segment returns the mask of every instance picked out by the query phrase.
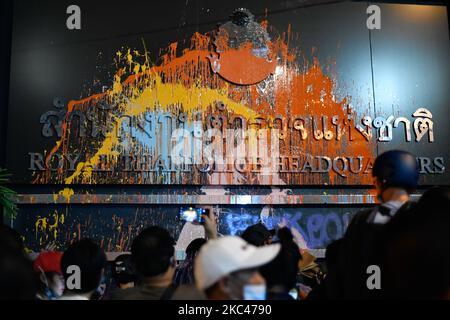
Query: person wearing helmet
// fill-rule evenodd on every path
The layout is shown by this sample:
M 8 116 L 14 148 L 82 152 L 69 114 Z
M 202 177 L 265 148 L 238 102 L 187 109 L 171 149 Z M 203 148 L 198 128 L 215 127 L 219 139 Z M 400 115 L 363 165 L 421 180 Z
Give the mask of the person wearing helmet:
M 122 254 L 117 256 L 113 263 L 112 270 L 112 277 L 116 284 L 119 289 L 125 289 L 133 287 L 136 279 L 136 277 L 133 266 L 131 254 Z
M 384 224 L 390 220 L 402 206 L 406 204 L 409 200 L 409 195 L 416 189 L 419 177 L 419 167 L 415 156 L 408 152 L 397 150 L 392 150 L 379 155 L 376 159 L 373 166 L 372 173 L 377 191 L 377 196 L 381 204 L 376 211 L 374 209 L 368 221 L 377 224 Z
M 401 212 L 408 212 L 413 203 L 409 201 L 410 195 L 417 186 L 419 175 L 419 166 L 414 155 L 405 151 L 393 150 L 380 154 L 376 159 L 372 170 L 373 182 L 376 188 L 379 205 L 375 207 L 359 211 L 352 219 L 341 242 L 337 256 L 337 262 L 326 278 L 338 280 L 327 284 L 327 298 L 359 299 L 376 298 L 382 296 L 382 285 L 380 290 L 369 289 L 367 285 L 367 279 L 372 274 L 367 271 L 369 266 L 374 265 L 379 266 L 379 256 L 380 244 L 385 226 L 393 217 Z

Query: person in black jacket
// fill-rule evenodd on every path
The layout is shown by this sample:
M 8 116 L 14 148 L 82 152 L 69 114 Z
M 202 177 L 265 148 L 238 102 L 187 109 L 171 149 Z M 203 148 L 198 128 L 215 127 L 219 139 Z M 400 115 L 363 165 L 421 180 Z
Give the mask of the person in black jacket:
M 327 298 L 362 299 L 381 297 L 383 292 L 378 288 L 369 289 L 367 282 L 372 273 L 368 267 L 373 266 L 379 267 L 380 263 L 379 254 L 379 245 L 385 225 L 396 215 L 408 212 L 412 204 L 409 200 L 409 196 L 416 188 L 419 176 L 419 168 L 415 156 L 408 152 L 396 150 L 392 150 L 379 155 L 375 160 L 372 173 L 377 192 L 377 196 L 381 204 L 373 208 L 366 209 L 359 212 L 352 219 L 340 244 L 335 266 L 330 269 L 327 278 L 333 279 L 332 283 L 325 279 L 326 284 L 333 287 L 326 290 L 328 294 Z
M 382 282 L 384 297 L 391 299 L 450 299 L 450 188 L 442 186 L 428 189 L 422 196 L 414 207 L 407 214 L 397 215 L 391 220 L 384 230 L 381 255 L 383 277 Z
M 297 289 L 297 276 L 299 272 L 299 262 L 302 258 L 299 247 L 297 245 L 293 240 L 293 236 L 289 228 L 285 227 L 278 230 L 278 236 L 281 247 L 280 251 L 274 259 L 259 269 L 266 281 L 267 289 L 267 300 L 293 300 L 293 297 L 288 293 L 293 289 Z

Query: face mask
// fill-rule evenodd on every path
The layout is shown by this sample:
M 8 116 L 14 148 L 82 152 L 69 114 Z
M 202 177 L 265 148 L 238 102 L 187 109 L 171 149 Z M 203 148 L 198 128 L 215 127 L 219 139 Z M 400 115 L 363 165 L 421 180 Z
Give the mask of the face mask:
M 243 292 L 244 300 L 265 300 L 266 298 L 266 286 L 263 284 L 259 285 L 245 285 L 243 288 Z

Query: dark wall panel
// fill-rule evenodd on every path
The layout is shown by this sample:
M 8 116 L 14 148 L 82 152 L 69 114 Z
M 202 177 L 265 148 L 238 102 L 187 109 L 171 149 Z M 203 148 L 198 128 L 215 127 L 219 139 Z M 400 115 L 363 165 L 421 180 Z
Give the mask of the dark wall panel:
M 128 205 L 103 207 L 97 205 L 93 206 L 79 205 L 63 206 L 48 206 L 37 205 L 20 207 L 21 215 L 14 223 L 15 228 L 24 235 L 29 249 L 38 250 L 51 244 L 55 244 L 59 248 L 64 248 L 67 243 L 85 237 L 92 238 L 102 245 L 107 252 L 122 251 L 130 250 L 131 241 L 142 228 L 155 224 L 167 228 L 177 241 L 177 255 L 182 258 L 184 250 L 191 240 L 204 234 L 203 227 L 181 222 L 178 218 L 179 206 L 132 206 Z M 272 210 L 268 207 L 242 206 L 225 206 L 219 208 L 219 233 L 224 234 L 240 235 L 248 225 L 254 224 L 261 220 L 270 228 L 274 228 L 281 223 L 293 228 L 304 249 L 322 249 L 332 241 L 342 237 L 352 215 L 358 208 L 352 207 L 306 208 L 278 207 Z M 318 251 L 319 256 L 324 254 Z
M 436 158 L 441 158 L 448 168 L 449 154 L 448 138 L 450 134 L 450 128 L 443 119 L 448 119 L 448 108 L 450 100 L 449 84 L 450 80 L 450 56 L 447 12 L 446 7 L 413 5 L 403 6 L 388 4 L 381 4 L 382 20 L 381 30 L 375 30 L 371 31 L 375 92 L 377 114 L 387 118 L 391 115 L 408 118 L 411 122 L 409 128 L 411 136 L 411 142 L 406 142 L 404 124 L 400 123 L 398 128 L 394 130 L 392 141 L 379 143 L 379 151 L 396 148 L 401 149 L 406 148 L 417 155 L 430 160 L 427 167 L 423 158 L 423 170 L 430 173 L 422 176 L 422 183 L 430 185 L 437 184 L 449 184 L 448 170 L 443 170 L 435 165 Z M 430 111 L 432 118 L 429 123 L 419 120 L 425 116 L 411 117 L 419 108 L 425 108 Z M 416 132 L 425 132 L 419 142 L 415 141 Z M 430 142 L 427 126 L 433 131 L 434 142 Z

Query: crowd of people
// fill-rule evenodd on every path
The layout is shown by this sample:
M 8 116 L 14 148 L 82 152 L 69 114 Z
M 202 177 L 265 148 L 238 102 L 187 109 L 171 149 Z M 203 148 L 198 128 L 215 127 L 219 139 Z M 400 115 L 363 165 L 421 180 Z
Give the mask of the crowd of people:
M 0 225 L 0 299 L 83 300 L 107 299 L 121 300 L 299 300 L 408 298 L 415 299 L 450 299 L 450 191 L 448 187 L 434 187 L 425 191 L 417 202 L 410 201 L 410 194 L 416 189 L 419 177 L 419 169 L 415 156 L 405 151 L 389 151 L 380 155 L 374 163 L 373 176 L 380 204 L 357 213 L 351 221 L 343 237 L 328 245 L 323 266 L 313 262 L 309 253 L 301 250 L 288 226 L 280 226 L 275 230 L 269 230 L 261 223 L 250 226 L 239 236 L 218 236 L 216 219 L 212 207 L 204 218 L 205 238 L 194 239 L 187 247 L 184 261 L 177 261 L 175 257 L 175 240 L 168 231 L 158 226 L 150 226 L 140 232 L 132 242 L 131 253 L 123 253 L 108 263 L 102 248 L 91 239 L 83 239 L 70 244 L 64 252 L 44 251 L 32 259 L 26 255 L 20 234 L 5 225 Z

